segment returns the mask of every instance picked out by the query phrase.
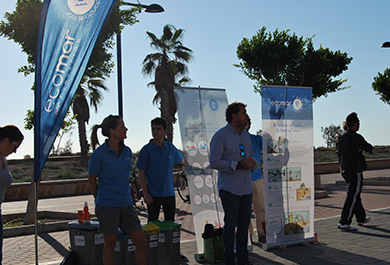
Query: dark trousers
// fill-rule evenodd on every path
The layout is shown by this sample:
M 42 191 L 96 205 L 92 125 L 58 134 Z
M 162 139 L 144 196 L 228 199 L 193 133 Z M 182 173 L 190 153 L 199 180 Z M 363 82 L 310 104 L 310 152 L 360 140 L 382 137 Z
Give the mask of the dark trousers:
M 355 175 L 347 177 L 343 176 L 347 182 L 348 186 L 347 192 L 347 196 L 342 210 L 340 223 L 344 225 L 346 224 L 350 225 L 352 221 L 353 216 L 356 215 L 357 222 L 361 222 L 365 221 L 366 215 L 365 210 L 362 204 L 361 199 L 361 193 L 363 185 L 363 174 L 360 172 Z
M 175 212 L 176 206 L 175 201 L 176 203 L 175 196 L 161 197 L 154 197 L 153 195 L 153 201 L 152 203 L 147 205 L 148 215 L 148 222 L 156 220 L 158 220 L 159 215 L 161 206 L 162 206 L 163 211 L 164 215 L 164 220 L 174 221 Z
M 224 254 L 226 264 L 235 264 L 234 242 L 236 242 L 236 247 L 237 257 L 239 264 L 244 264 L 248 258 L 248 252 L 247 248 L 248 238 L 248 230 L 251 216 L 252 194 L 239 196 L 233 194 L 225 190 L 220 190 L 220 195 L 225 215 L 224 216 L 224 228 L 223 232 Z M 238 231 L 235 233 L 236 226 Z

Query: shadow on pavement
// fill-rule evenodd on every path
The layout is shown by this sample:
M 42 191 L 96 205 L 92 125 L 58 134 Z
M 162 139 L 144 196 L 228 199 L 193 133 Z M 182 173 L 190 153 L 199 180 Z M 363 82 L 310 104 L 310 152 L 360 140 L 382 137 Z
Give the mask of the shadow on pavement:
M 316 244 L 318 245 L 302 246 L 290 247 L 283 250 L 276 249 L 270 251 L 276 256 L 283 259 L 282 263 L 287 264 L 291 262 L 299 264 L 317 264 L 315 265 L 324 264 L 377 264 L 384 261 L 379 259 L 345 251 L 330 247 L 324 244 Z M 268 264 L 279 264 L 279 262 L 273 263 L 272 262 Z
M 50 235 L 46 233 L 42 233 L 44 234 L 38 234 L 39 237 L 47 243 L 57 252 L 63 257 L 70 251 L 62 245 L 64 244 L 58 241 Z

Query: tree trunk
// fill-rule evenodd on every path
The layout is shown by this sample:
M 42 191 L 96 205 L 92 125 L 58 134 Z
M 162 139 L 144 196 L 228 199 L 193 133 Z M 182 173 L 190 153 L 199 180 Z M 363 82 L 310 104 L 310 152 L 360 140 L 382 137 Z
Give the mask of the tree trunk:
M 38 179 L 37 184 L 37 197 L 35 201 L 34 198 L 35 196 L 34 191 L 34 177 L 32 177 L 29 194 L 28 198 L 28 202 L 26 212 L 24 219 L 24 223 L 25 225 L 34 224 L 35 220 L 35 210 L 37 206 L 38 202 L 39 195 L 40 179 L 41 178 Z
M 80 157 L 80 166 L 83 167 L 88 167 L 88 142 L 86 134 L 86 128 L 85 124 L 86 122 L 82 120 L 78 120 L 79 138 L 80 146 L 81 150 Z
M 80 166 L 84 167 L 88 167 L 88 152 L 89 150 L 88 143 L 86 135 L 86 128 L 85 124 L 89 121 L 90 115 L 89 111 L 89 107 L 86 97 L 85 99 L 85 94 L 81 86 L 79 86 L 77 92 L 79 96 L 74 99 L 73 106 L 73 111 L 77 116 L 76 118 L 78 122 L 79 135 L 80 151 L 81 151 L 80 156 Z
M 167 137 L 166 137 L 168 142 L 172 142 L 173 140 L 173 118 L 171 114 L 170 107 L 170 98 L 168 93 L 166 90 L 162 89 L 160 92 L 161 103 L 160 106 L 161 117 L 167 122 Z
M 160 108 L 161 116 L 167 123 L 167 141 L 172 142 L 173 140 L 173 122 L 175 122 L 176 105 L 174 93 L 173 89 L 175 84 L 175 80 L 173 71 L 171 65 L 170 65 L 166 56 L 163 56 L 162 60 L 160 64 L 156 69 L 155 76 L 155 87 L 160 99 Z

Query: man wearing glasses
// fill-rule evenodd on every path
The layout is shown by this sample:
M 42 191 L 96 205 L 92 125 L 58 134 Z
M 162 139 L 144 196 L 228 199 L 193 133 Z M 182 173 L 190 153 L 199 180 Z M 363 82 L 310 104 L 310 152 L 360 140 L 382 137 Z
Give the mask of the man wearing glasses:
M 224 257 L 227 265 L 235 264 L 234 243 L 236 239 L 236 248 L 238 263 L 240 265 L 249 265 L 252 263 L 248 259 L 248 252 L 247 248 L 248 236 L 248 228 L 250 223 L 252 198 L 252 189 L 251 170 L 255 170 L 260 168 L 259 164 L 254 158 L 254 154 L 252 148 L 250 135 L 245 128 L 249 118 L 246 112 L 246 105 L 238 102 L 233 102 L 228 107 L 225 114 L 228 124 L 215 133 L 210 144 L 210 167 L 218 170 L 218 187 L 219 193 L 225 213 L 224 222 L 223 241 L 224 245 Z M 235 237 L 235 230 L 237 227 L 237 232 Z

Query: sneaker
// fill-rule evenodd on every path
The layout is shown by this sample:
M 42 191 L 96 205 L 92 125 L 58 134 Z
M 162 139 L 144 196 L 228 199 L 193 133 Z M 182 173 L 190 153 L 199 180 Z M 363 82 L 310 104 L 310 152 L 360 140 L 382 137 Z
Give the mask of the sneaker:
M 338 223 L 337 227 L 340 229 L 341 229 L 349 231 L 356 231 L 357 229 L 356 227 L 349 225 L 345 225 Z
M 358 222 L 358 225 L 361 226 L 362 226 L 367 223 L 371 221 L 371 219 L 368 215 L 365 220 L 362 222 Z

